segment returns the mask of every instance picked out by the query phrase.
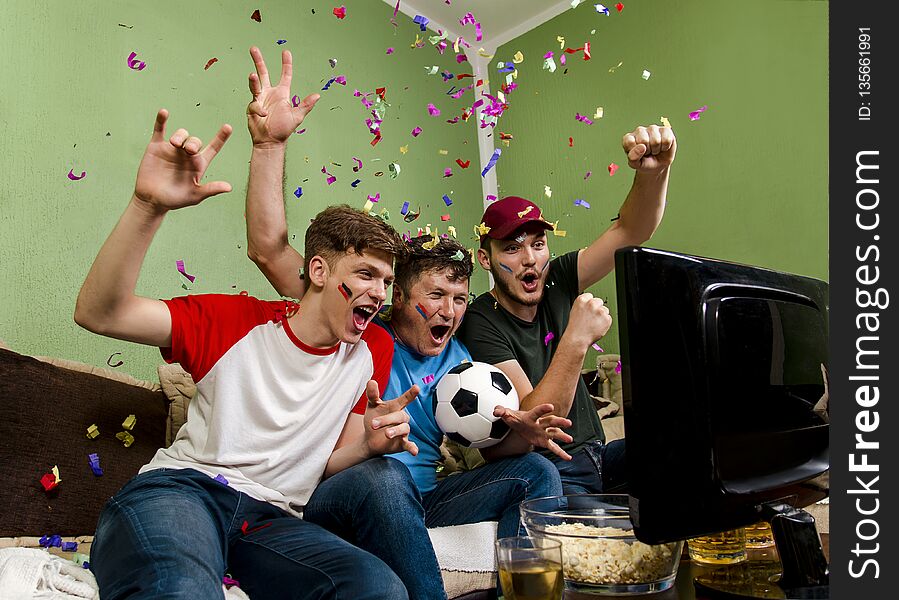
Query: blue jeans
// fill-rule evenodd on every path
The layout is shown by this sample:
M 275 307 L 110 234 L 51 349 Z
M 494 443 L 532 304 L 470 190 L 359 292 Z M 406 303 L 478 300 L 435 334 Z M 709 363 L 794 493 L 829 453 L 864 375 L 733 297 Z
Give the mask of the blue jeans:
M 522 501 L 534 498 L 562 494 L 562 487 L 558 472 L 551 462 L 541 455 L 532 452 L 525 455 L 507 458 L 492 462 L 473 470 L 452 475 L 438 482 L 437 487 L 424 497 L 424 505 L 427 527 L 456 525 L 486 521 L 498 521 L 497 537 L 502 538 L 525 534 L 519 518 L 519 505 Z
M 606 444 L 599 441 L 587 442 L 581 451 L 574 454 L 571 461 L 555 460 L 562 481 L 562 485 L 565 494 L 604 493 L 627 493 L 627 474 L 625 456 L 625 441 L 621 439 Z
M 293 516 L 275 506 L 254 499 L 192 469 L 160 469 L 140 474 L 127 483 L 107 504 L 101 515 L 91 550 L 91 568 L 97 579 L 103 600 L 123 598 L 223 599 L 222 578 L 227 571 L 252 598 L 279 599 L 406 599 L 410 597 L 401 579 L 380 559 L 316 525 Z M 368 462 L 353 467 L 363 473 L 369 469 Z M 406 554 L 409 562 L 418 555 Z M 241 531 L 245 521 L 248 533 Z
M 405 585 L 412 600 L 445 600 L 446 596 L 436 556 L 425 526 L 425 514 L 420 494 L 408 469 L 402 462 L 388 457 L 376 458 L 336 474 L 324 481 L 318 486 L 304 509 L 303 520 L 319 525 L 343 539 L 370 552 L 385 562 Z

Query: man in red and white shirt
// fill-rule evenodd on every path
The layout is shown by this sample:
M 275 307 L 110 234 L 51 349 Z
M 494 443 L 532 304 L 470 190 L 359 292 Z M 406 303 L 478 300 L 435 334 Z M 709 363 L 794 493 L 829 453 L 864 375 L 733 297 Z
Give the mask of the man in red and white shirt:
M 430 543 L 425 528 L 397 531 L 405 510 L 415 510 L 414 502 L 398 491 L 408 474 L 380 455 L 404 450 L 415 453 L 404 408 L 418 393 L 417 385 L 395 400 L 382 401 L 393 354 L 392 340 L 382 329 L 368 325 L 383 303 L 393 276 L 393 257 L 405 250 L 401 238 L 386 223 L 346 206 L 330 207 L 316 217 L 306 232 L 307 291 L 301 302 L 267 302 L 243 295 L 198 295 L 163 301 L 134 295 L 135 285 L 147 250 L 167 211 L 195 204 L 232 188 L 226 181 L 200 184 L 207 167 L 232 133 L 225 124 L 207 147 L 182 128 L 165 140 L 166 110 L 160 110 L 138 173 L 134 193 L 126 210 L 98 254 L 78 296 L 74 320 L 83 327 L 106 336 L 160 347 L 165 360 L 180 362 L 197 382 L 197 395 L 190 404 L 187 422 L 170 448 L 160 449 L 151 461 L 106 504 L 98 525 L 90 561 L 104 599 L 161 597 L 222 598 L 222 577 L 228 572 L 253 598 L 294 598 L 300 589 L 304 598 L 443 598 L 432 579 L 403 581 L 385 563 L 401 564 Z M 299 517 L 322 478 L 341 477 L 342 493 L 361 495 L 360 509 L 372 514 L 373 528 L 356 534 L 355 545 Z M 329 497 L 315 497 L 312 501 L 327 504 Z

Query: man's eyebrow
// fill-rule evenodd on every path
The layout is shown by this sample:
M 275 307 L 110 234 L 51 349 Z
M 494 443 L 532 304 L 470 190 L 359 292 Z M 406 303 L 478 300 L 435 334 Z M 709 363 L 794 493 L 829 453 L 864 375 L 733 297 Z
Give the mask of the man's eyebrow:
M 354 271 L 358 272 L 363 270 L 367 270 L 371 271 L 377 275 L 387 278 L 393 277 L 393 274 L 386 270 L 382 269 L 371 263 L 365 262 L 361 262 Z

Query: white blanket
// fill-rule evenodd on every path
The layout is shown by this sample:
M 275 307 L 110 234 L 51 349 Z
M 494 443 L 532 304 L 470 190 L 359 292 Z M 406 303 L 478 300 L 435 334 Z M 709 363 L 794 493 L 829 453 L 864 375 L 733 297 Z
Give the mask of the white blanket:
M 24 600 L 28 599 L 55 600 L 99 600 L 99 593 L 95 578 L 90 571 L 60 557 L 51 554 L 44 549 L 22 548 L 2 548 L 0 552 L 0 600 Z M 225 600 L 249 600 L 248 596 L 238 587 L 227 588 L 223 587 Z
M 494 543 L 496 538 L 497 522 L 479 522 L 470 524 L 431 528 L 427 529 L 441 569 L 453 571 L 476 572 L 496 572 L 495 564 Z

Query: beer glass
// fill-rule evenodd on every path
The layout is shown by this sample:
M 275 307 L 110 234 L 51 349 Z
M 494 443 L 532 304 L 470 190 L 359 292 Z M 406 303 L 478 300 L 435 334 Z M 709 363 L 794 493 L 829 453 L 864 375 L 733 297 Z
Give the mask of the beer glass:
M 561 542 L 549 538 L 521 536 L 499 539 L 495 544 L 500 581 L 505 600 L 561 600 L 564 586 L 562 567 Z

